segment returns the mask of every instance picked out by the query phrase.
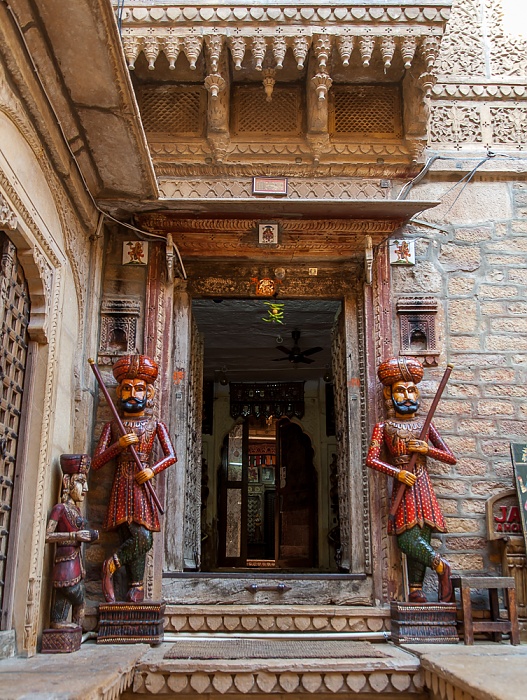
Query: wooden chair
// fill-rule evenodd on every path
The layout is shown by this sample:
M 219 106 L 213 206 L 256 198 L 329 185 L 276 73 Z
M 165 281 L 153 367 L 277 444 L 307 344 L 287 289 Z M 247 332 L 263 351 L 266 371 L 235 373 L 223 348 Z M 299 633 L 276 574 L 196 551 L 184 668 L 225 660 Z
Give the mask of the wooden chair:
M 491 633 L 494 642 L 500 642 L 504 633 L 509 633 L 511 644 L 520 645 L 520 638 L 516 602 L 515 582 L 513 577 L 452 577 L 453 589 L 460 589 L 461 597 L 461 611 L 463 626 L 464 642 L 467 646 L 474 644 L 474 633 L 481 632 Z M 485 589 L 489 591 L 489 597 L 491 620 L 474 621 L 472 613 L 471 589 Z M 500 618 L 498 592 L 500 588 L 504 590 L 505 603 L 509 616 L 508 620 Z

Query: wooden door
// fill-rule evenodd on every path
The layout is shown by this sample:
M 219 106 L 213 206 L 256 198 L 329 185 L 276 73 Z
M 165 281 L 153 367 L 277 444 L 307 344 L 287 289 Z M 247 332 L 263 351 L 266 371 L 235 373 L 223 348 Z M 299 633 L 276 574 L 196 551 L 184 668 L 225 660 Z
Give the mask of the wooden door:
M 235 424 L 225 440 L 222 452 L 222 461 L 218 480 L 219 488 L 218 500 L 219 522 L 219 548 L 218 557 L 220 566 L 237 568 L 246 566 L 247 560 L 248 469 L 247 464 L 248 422 Z
M 287 420 L 278 423 L 278 457 L 279 477 L 277 481 L 277 529 L 279 536 L 277 543 L 277 565 L 283 568 L 313 568 L 317 566 L 317 515 L 318 511 L 317 478 L 313 462 L 313 451 L 309 437 L 294 423 Z

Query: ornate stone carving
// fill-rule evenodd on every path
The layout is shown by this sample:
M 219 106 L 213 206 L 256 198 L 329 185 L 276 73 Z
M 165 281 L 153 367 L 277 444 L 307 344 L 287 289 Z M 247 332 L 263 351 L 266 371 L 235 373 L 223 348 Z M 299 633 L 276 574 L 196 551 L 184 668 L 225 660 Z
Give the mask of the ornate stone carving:
M 478 107 L 454 105 L 448 106 L 439 106 L 433 105 L 431 112 L 430 137 L 430 143 L 451 143 L 458 149 L 462 143 L 482 142 L 480 117 Z
M 413 297 L 411 298 L 400 298 L 396 305 L 400 328 L 400 354 L 402 355 L 418 357 L 426 366 L 437 366 L 437 360 L 441 350 L 437 345 L 436 320 L 438 305 L 437 299 L 431 298 Z
M 222 76 L 218 74 L 211 74 L 206 77 L 204 84 L 206 88 L 210 94 L 211 100 L 217 100 L 219 93 L 226 89 L 225 88 L 226 82 Z
M 421 5 L 412 3 L 407 5 L 402 2 L 398 5 L 380 3 L 370 6 L 327 6 L 317 8 L 291 4 L 264 6 L 220 6 L 188 7 L 168 4 L 152 7 L 125 7 L 121 18 L 125 25 L 133 25 L 159 26 L 185 23 L 191 21 L 197 24 L 208 24 L 250 22 L 275 25 L 297 23 L 325 23 L 329 25 L 339 25 L 347 23 L 354 25 L 367 25 L 396 22 L 403 26 L 430 25 L 435 28 L 444 24 L 450 15 L 450 3 L 431 5 L 425 2 Z
M 527 141 L 527 106 L 521 107 L 506 106 L 502 107 L 494 107 L 490 106 L 490 111 L 492 119 L 493 139 L 493 143 L 497 143 L 508 144 L 512 143 L 516 145 L 520 148 L 524 148 Z
M 441 49 L 438 64 L 439 74 L 445 76 L 465 76 L 470 79 L 478 76 L 485 77 L 485 67 L 483 33 L 481 22 L 480 0 L 456 0 L 453 6 L 452 16 L 447 26 L 441 45 Z
M 137 322 L 141 312 L 141 303 L 136 300 L 116 297 L 104 299 L 101 306 L 101 329 L 99 353 L 99 364 L 113 364 L 116 356 L 123 354 L 138 354 Z
M 15 230 L 18 225 L 18 220 L 15 212 L 11 208 L 5 198 L 4 198 L 0 192 L 0 228 L 6 228 L 11 230 Z
M 293 199 L 327 198 L 338 199 L 385 199 L 390 197 L 390 187 L 381 187 L 378 180 L 328 179 L 320 179 L 315 181 L 308 179 L 297 179 L 289 178 L 288 183 L 288 198 Z M 252 197 L 252 180 L 248 178 L 221 180 L 213 178 L 209 179 L 181 179 L 160 179 L 159 184 L 162 197 L 167 198 L 185 199 L 206 198 L 231 198 Z
M 504 30 L 503 4 L 501 0 L 485 0 L 485 12 L 490 40 L 490 71 L 492 76 L 502 76 L 522 78 L 527 78 L 527 40 L 526 36 L 512 35 Z

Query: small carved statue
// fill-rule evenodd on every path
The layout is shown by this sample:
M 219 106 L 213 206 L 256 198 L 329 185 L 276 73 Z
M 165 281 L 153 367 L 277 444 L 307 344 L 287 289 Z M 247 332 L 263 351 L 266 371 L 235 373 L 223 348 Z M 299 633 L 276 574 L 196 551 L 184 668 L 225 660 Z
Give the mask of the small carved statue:
M 420 362 L 412 358 L 392 358 L 379 365 L 378 376 L 384 387 L 384 394 L 388 411 L 388 418 L 375 426 L 366 462 L 367 466 L 391 476 L 403 484 L 404 494 L 393 520 L 389 519 L 388 532 L 396 535 L 399 549 L 406 554 L 410 587 L 409 602 L 422 603 L 427 601 L 422 587 L 427 566 L 438 573 L 440 602 L 450 602 L 453 595 L 450 564 L 431 547 L 432 532 L 446 532 L 447 528 L 432 487 L 426 464 L 426 456 L 451 465 L 456 463 L 455 457 L 431 423 L 425 440 L 418 440 L 425 422 L 416 416 L 419 408 L 419 390 L 417 386 L 423 376 L 423 368 Z M 406 469 L 412 453 L 417 453 L 415 469 L 412 473 Z M 389 462 L 380 458 L 383 447 Z M 392 503 L 397 489 L 393 489 Z
M 92 542 L 98 539 L 99 535 L 97 531 L 88 529 L 79 509 L 88 489 L 87 476 L 90 466 L 90 456 L 83 454 L 63 455 L 59 458 L 63 474 L 63 487 L 62 502 L 54 506 L 49 517 L 46 533 L 46 543 L 55 543 L 56 547 L 52 577 L 54 592 L 54 599 L 51 614 L 51 629 L 65 629 L 81 626 L 84 617 L 85 603 L 84 577 L 85 573 L 81 556 L 81 546 L 83 542 Z M 72 623 L 67 622 L 70 607 L 72 607 Z
M 106 530 L 119 530 L 123 544 L 103 564 L 103 592 L 107 602 L 115 602 L 113 575 L 118 568 L 125 565 L 130 586 L 125 600 L 140 603 L 144 600 L 144 586 L 143 581 L 147 554 L 153 544 L 153 532 L 160 531 L 160 523 L 151 485 L 145 483 L 176 462 L 176 455 L 165 424 L 145 416 L 145 409 L 151 406 L 155 391 L 153 386 L 158 374 L 157 364 L 146 355 L 128 355 L 119 359 L 113 366 L 113 374 L 118 383 L 116 391 L 123 414 L 122 424 L 127 432 L 123 435 L 116 421 L 107 423 L 104 427 L 93 458 L 92 469 L 97 471 L 111 460 L 116 458 L 116 468 L 105 525 Z M 162 459 L 153 465 L 150 464 L 157 436 L 164 455 Z M 143 469 L 139 471 L 129 446 L 134 446 Z

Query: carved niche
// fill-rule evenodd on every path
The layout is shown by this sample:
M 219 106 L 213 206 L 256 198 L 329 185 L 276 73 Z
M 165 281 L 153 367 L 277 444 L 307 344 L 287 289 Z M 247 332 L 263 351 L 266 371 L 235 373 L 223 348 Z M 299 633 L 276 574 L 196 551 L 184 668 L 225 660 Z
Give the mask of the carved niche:
M 399 299 L 396 306 L 400 328 L 400 354 L 418 357 L 428 366 L 437 366 L 437 361 L 440 351 L 437 345 L 436 322 L 438 302 L 433 298 L 419 298 L 414 297 Z
M 141 311 L 141 304 L 138 300 L 118 298 L 107 298 L 102 301 L 101 312 L 101 331 L 99 353 L 99 364 L 113 364 L 115 356 L 137 353 L 137 324 Z

